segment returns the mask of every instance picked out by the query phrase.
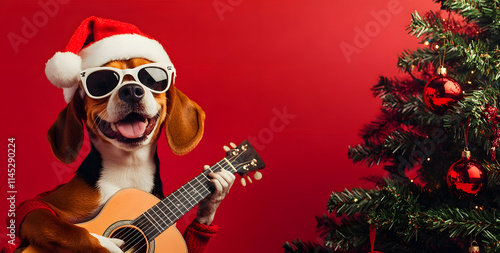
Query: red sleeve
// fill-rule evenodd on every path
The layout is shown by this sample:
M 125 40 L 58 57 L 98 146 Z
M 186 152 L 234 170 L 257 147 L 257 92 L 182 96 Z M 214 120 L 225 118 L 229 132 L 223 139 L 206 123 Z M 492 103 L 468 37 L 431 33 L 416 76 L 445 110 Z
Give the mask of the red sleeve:
M 35 198 L 27 200 L 21 203 L 16 209 L 16 217 L 15 217 L 17 228 L 16 234 L 19 238 L 20 234 L 19 231 L 21 223 L 23 222 L 25 217 L 32 211 L 36 209 L 44 209 L 48 210 L 54 214 L 55 216 L 56 214 L 55 213 L 48 205 L 41 201 L 41 199 L 51 193 L 53 191 L 49 191 L 38 195 Z
M 183 236 L 187 246 L 189 253 L 204 253 L 208 246 L 209 239 L 215 237 L 218 230 L 218 225 L 207 225 L 201 224 L 194 220 L 186 229 Z

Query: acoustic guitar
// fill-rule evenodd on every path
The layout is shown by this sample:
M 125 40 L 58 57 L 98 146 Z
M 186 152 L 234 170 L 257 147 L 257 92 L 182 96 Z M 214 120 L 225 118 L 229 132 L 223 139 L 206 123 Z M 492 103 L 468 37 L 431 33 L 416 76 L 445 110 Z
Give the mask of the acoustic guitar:
M 137 189 L 124 189 L 115 194 L 105 205 L 98 215 L 88 222 L 77 224 L 90 232 L 107 237 L 120 239 L 125 242 L 120 248 L 126 253 L 136 252 L 141 253 L 187 253 L 187 249 L 181 233 L 173 226 L 176 221 L 216 189 L 210 182 L 209 172 L 216 172 L 224 170 L 243 176 L 249 172 L 264 169 L 265 163 L 246 139 L 240 145 L 226 153 L 226 157 L 169 195 L 165 199 L 161 200 L 150 194 Z M 29 246 L 21 251 L 25 253 L 42 253 L 43 251 L 33 246 Z

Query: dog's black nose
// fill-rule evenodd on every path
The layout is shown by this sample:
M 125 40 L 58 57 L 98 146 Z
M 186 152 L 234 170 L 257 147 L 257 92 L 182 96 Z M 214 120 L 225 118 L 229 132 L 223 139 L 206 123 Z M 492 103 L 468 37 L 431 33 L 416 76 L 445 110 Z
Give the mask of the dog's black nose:
M 130 104 L 139 102 L 142 98 L 144 95 L 144 89 L 140 86 L 136 84 L 127 84 L 119 89 L 118 94 L 120 99 Z

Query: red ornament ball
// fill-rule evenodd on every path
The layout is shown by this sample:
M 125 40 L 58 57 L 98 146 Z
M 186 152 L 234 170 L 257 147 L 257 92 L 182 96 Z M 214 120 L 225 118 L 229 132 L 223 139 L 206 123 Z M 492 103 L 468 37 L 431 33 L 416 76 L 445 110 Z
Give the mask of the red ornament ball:
M 427 107 L 433 112 L 437 114 L 442 114 L 452 107 L 455 103 L 463 98 L 463 94 L 462 89 L 459 83 L 454 79 L 446 75 L 446 72 L 442 73 L 428 81 L 424 88 L 423 95 L 424 101 Z
M 446 179 L 449 189 L 456 195 L 460 198 L 467 198 L 477 196 L 479 192 L 483 189 L 487 182 L 487 171 L 475 160 L 470 158 L 470 151 L 464 151 L 461 159 L 456 162 L 449 168 Z

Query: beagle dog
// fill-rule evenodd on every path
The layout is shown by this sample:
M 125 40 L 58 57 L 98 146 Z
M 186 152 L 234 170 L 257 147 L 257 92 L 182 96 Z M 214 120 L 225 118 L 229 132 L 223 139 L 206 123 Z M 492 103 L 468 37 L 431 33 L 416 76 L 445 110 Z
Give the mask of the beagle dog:
M 101 67 L 88 69 L 81 72 L 81 83 L 72 100 L 60 114 L 48 132 L 48 138 L 53 152 L 59 160 L 69 163 L 76 159 L 84 140 L 84 129 L 87 129 L 92 146 L 89 154 L 82 163 L 71 180 L 41 200 L 53 209 L 57 216 L 43 209 L 33 211 L 27 215 L 20 227 L 21 238 L 38 247 L 51 252 L 62 249 L 72 252 L 122 252 L 118 247 L 122 242 L 117 239 L 111 239 L 92 234 L 83 228 L 73 225 L 93 218 L 112 195 L 124 188 L 135 188 L 151 193 L 159 198 L 164 198 L 157 154 L 157 142 L 160 135 L 164 131 L 171 149 L 175 154 L 183 155 L 192 150 L 199 142 L 203 133 L 205 115 L 201 107 L 176 88 L 173 82 L 171 66 L 166 66 L 141 58 L 133 58 L 126 60 L 118 60 L 109 62 Z M 226 171 L 211 174 L 216 191 L 209 196 L 204 207 L 200 207 L 197 218 L 200 223 L 210 224 L 218 205 L 227 193 L 234 180 L 234 175 Z

